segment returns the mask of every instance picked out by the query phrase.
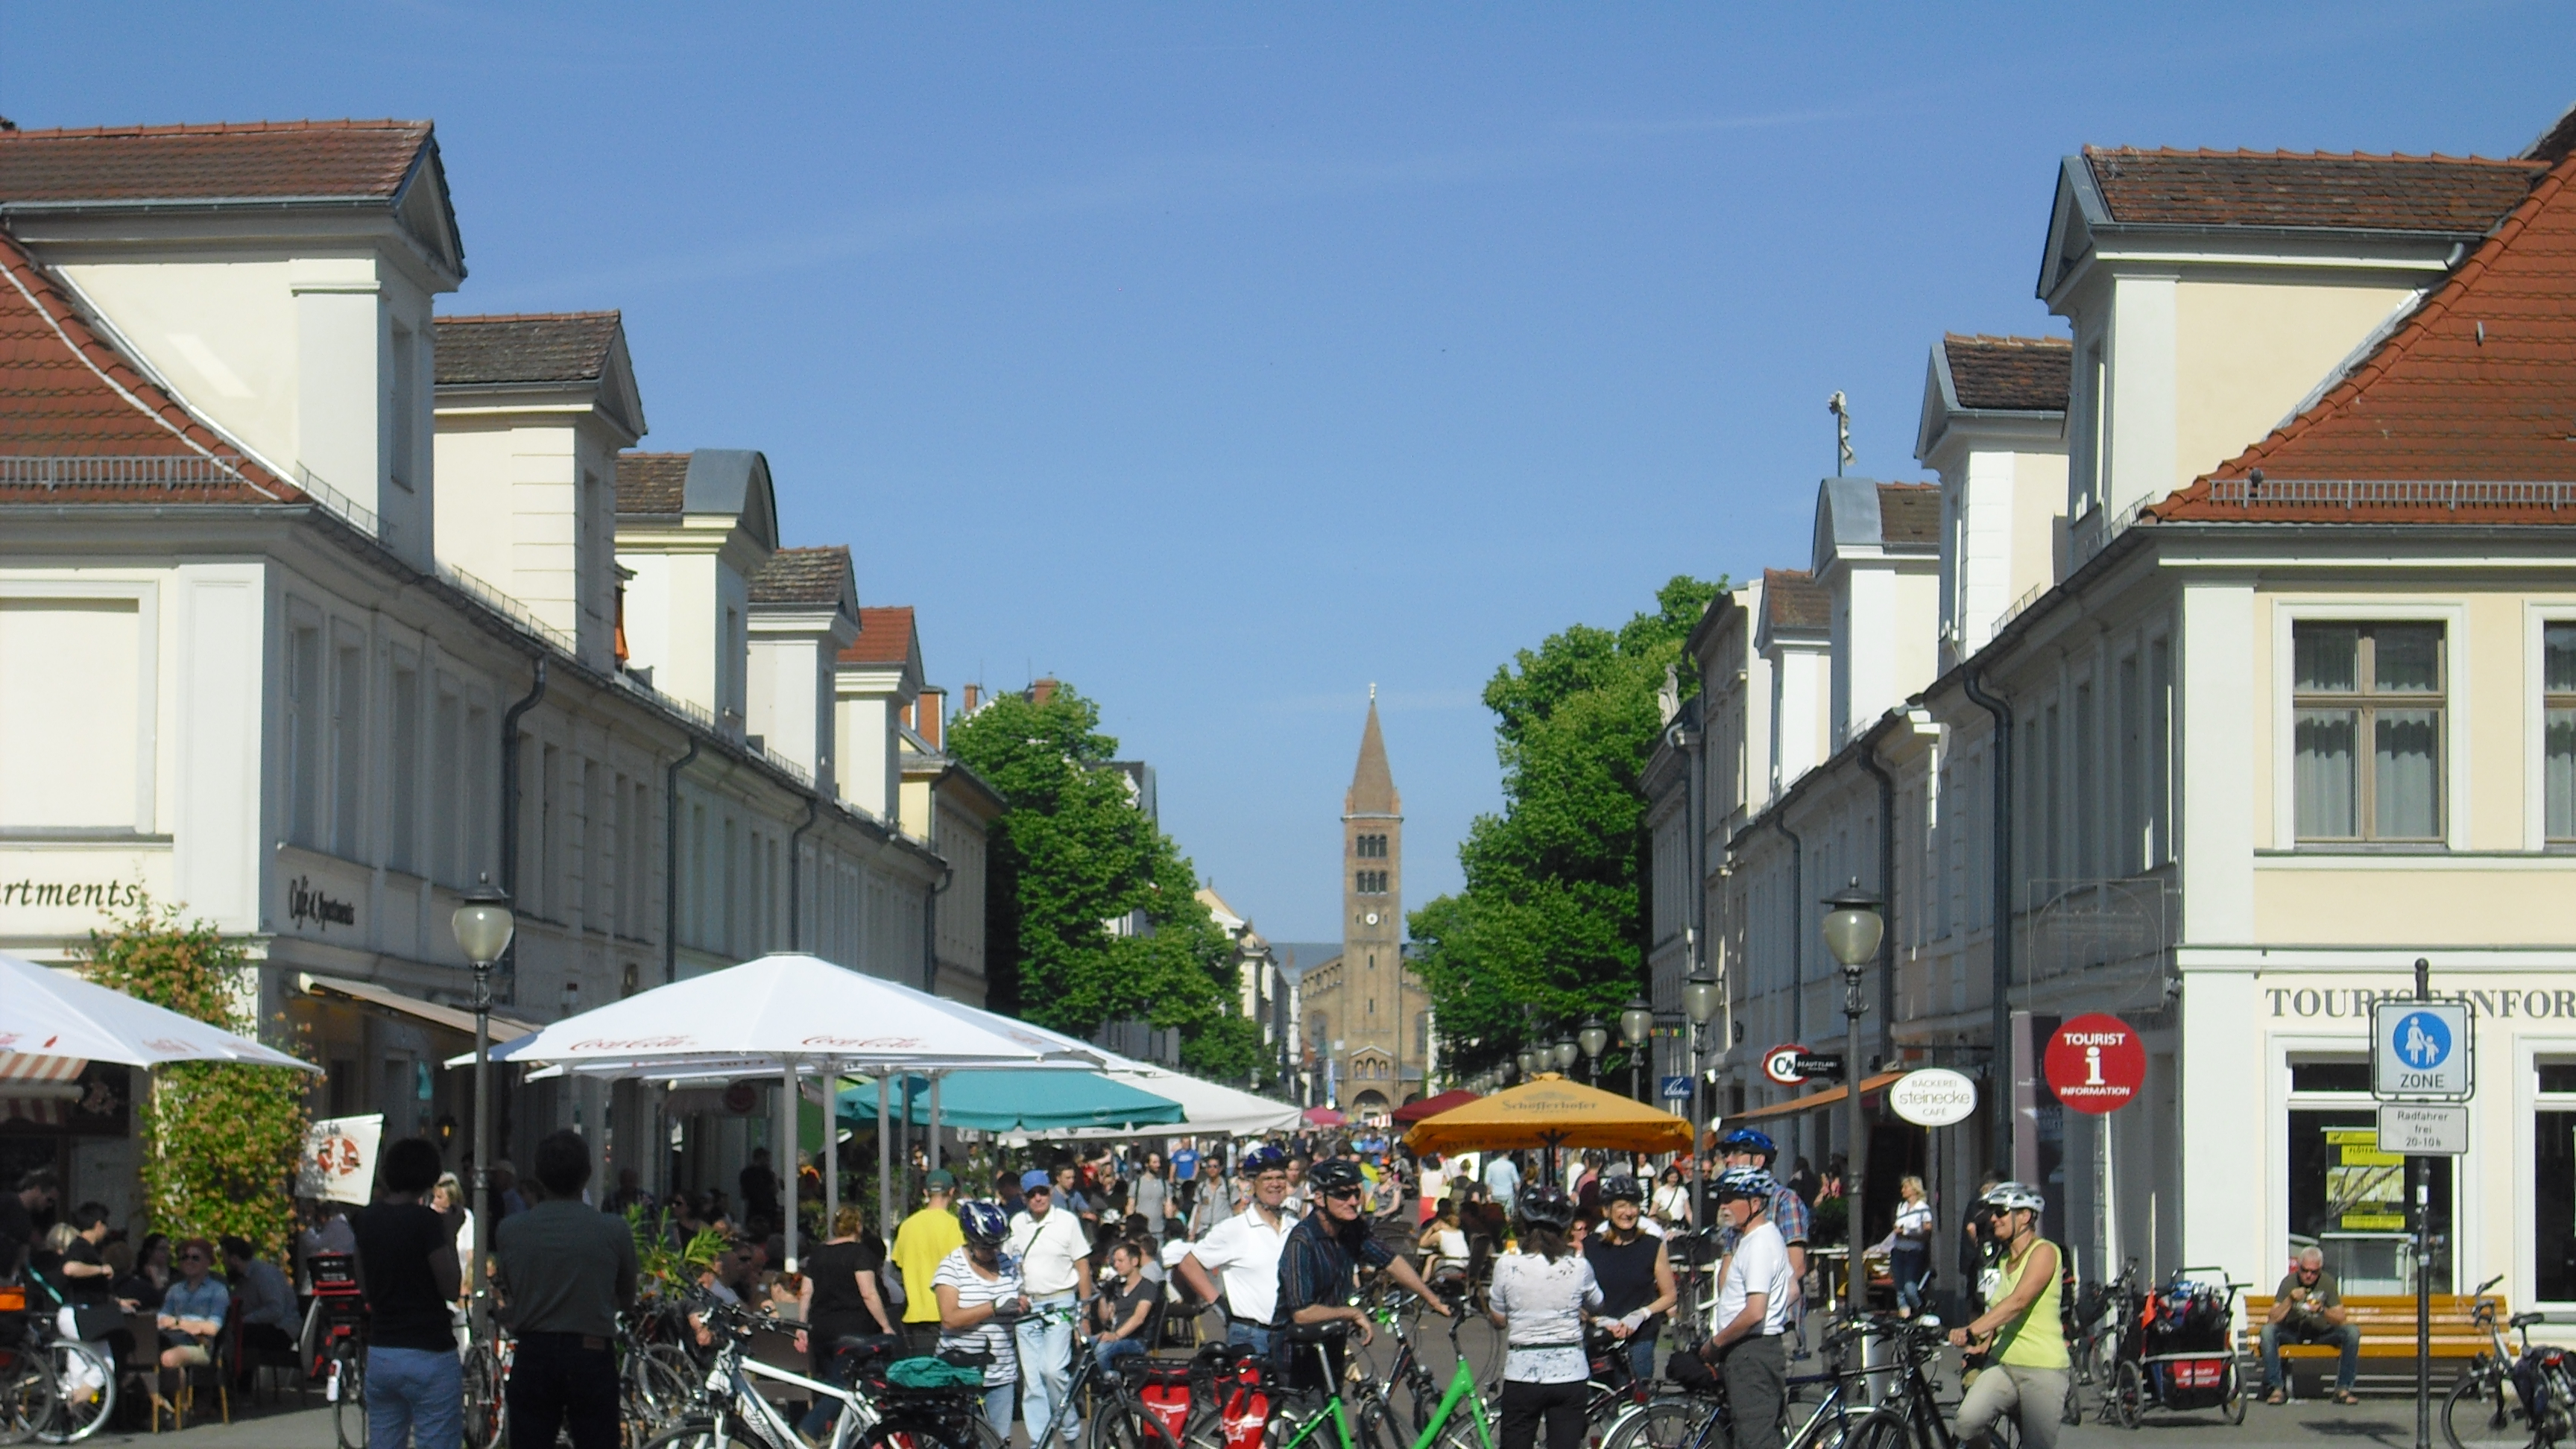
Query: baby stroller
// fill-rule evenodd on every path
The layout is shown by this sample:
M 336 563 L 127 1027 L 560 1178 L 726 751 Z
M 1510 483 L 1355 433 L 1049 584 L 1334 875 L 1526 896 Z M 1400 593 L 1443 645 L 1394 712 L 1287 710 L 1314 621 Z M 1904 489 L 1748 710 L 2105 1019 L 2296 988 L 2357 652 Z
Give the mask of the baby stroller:
M 2219 1408 L 2230 1423 L 2242 1423 L 2248 1402 L 2234 1340 L 2236 1295 L 2246 1284 L 2227 1281 L 2222 1268 L 2178 1268 L 2165 1284 L 2136 1296 L 2136 1309 L 2122 1321 L 2104 1417 L 2132 1430 L 2149 1409 L 2187 1412 Z

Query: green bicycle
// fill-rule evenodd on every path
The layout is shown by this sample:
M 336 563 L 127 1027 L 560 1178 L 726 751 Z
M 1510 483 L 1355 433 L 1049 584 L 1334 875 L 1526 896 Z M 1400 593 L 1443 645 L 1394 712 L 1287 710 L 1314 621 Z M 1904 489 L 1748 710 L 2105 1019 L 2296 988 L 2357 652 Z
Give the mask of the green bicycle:
M 1274 1388 L 1274 1411 L 1264 1433 L 1264 1449 L 1496 1449 L 1500 1439 L 1458 1337 L 1467 1315 L 1453 1309 L 1448 1328 L 1455 1363 L 1447 1386 L 1426 1417 L 1417 1412 L 1417 1433 L 1409 1440 L 1401 1433 L 1380 1387 L 1371 1381 L 1356 1412 L 1343 1395 L 1336 1360 L 1348 1334 L 1344 1324 L 1299 1325 L 1285 1330 L 1292 1362 L 1311 1363 L 1315 1377 Z M 1306 1403 L 1281 1404 L 1291 1394 L 1301 1394 Z

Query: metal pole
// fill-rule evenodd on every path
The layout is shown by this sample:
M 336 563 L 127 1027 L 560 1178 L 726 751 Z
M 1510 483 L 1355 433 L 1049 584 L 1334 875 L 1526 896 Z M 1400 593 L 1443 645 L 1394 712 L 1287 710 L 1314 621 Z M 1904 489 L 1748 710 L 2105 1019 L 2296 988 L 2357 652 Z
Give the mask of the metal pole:
M 941 1102 L 941 1087 L 944 1073 L 933 1073 L 930 1078 L 929 1119 L 927 1157 L 928 1168 L 935 1171 L 942 1166 L 942 1146 L 940 1136 Z
M 2413 1198 L 2416 1306 L 2416 1378 L 2417 1382 L 2416 1449 L 2430 1449 L 2429 1264 L 2429 1199 L 2428 1160 L 2422 1156 L 2410 1156 L 2408 1166 Z M 2417 1001 L 2430 1001 L 2428 960 L 2420 957 L 2414 964 Z
M 778 1121 L 780 1141 L 778 1150 L 773 1152 L 773 1176 L 778 1185 L 784 1221 L 784 1261 L 787 1272 L 795 1272 L 798 1260 L 798 1203 L 801 1109 L 797 1065 L 793 1058 L 782 1058 L 782 1103 Z
M 1866 1005 L 1862 990 L 1862 973 L 1857 967 L 1845 969 L 1847 1037 L 1844 1071 L 1848 1105 L 1849 1137 L 1842 1185 L 1846 1207 L 1846 1299 L 1855 1322 L 1865 1309 L 1866 1275 L 1863 1269 L 1863 1181 L 1866 1146 L 1862 1102 L 1861 1019 Z
M 896 1231 L 895 1202 L 891 1189 L 891 1149 L 889 1100 L 893 1083 L 881 1068 L 876 1078 L 878 1179 L 881 1235 L 890 1243 Z
M 476 1340 L 485 1340 L 489 1326 L 487 1269 L 488 1247 L 494 1227 L 488 1184 L 492 1125 L 490 1065 L 491 964 L 474 964 L 475 1063 L 474 1074 L 474 1136 L 472 1158 L 472 1210 L 476 1225 L 470 1263 L 469 1335 Z
M 1707 1164 L 1700 1143 L 1706 1115 L 1703 1102 L 1704 1088 L 1702 1065 L 1705 1029 L 1704 1023 L 1692 1022 L 1689 1027 L 1692 1114 L 1691 1131 L 1692 1177 L 1695 1195 L 1693 1227 L 1697 1229 L 1708 1227 Z
M 823 1118 L 823 1162 L 826 1241 L 836 1226 L 839 1212 L 838 1097 L 842 1069 L 837 1062 L 826 1067 Z

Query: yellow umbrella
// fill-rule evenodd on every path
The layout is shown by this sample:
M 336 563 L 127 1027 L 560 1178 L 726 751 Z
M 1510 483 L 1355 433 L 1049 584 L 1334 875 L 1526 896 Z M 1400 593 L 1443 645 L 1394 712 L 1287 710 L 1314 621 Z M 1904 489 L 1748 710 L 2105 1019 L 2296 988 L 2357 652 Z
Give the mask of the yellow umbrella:
M 1691 1148 L 1691 1129 L 1684 1119 L 1625 1097 L 1581 1085 L 1550 1073 L 1423 1120 L 1409 1131 L 1404 1141 L 1414 1153 L 1549 1148 L 1567 1145 L 1639 1152 L 1682 1152 Z

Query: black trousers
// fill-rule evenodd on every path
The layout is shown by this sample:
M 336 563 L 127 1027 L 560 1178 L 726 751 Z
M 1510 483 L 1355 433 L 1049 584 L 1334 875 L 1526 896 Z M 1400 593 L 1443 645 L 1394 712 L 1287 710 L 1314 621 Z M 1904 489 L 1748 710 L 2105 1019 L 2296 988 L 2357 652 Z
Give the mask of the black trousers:
M 526 1445 L 554 1445 L 561 1430 L 568 1430 L 573 1449 L 618 1449 L 620 1434 L 618 1374 L 609 1339 L 574 1334 L 532 1333 L 519 1336 L 506 1391 L 511 1443 Z
M 1534 1449 L 1542 1421 L 1545 1426 L 1548 1449 L 1583 1449 L 1586 1433 L 1585 1405 L 1589 1386 L 1581 1380 L 1559 1383 L 1540 1383 L 1506 1380 L 1502 1387 L 1499 1406 L 1501 1449 Z

